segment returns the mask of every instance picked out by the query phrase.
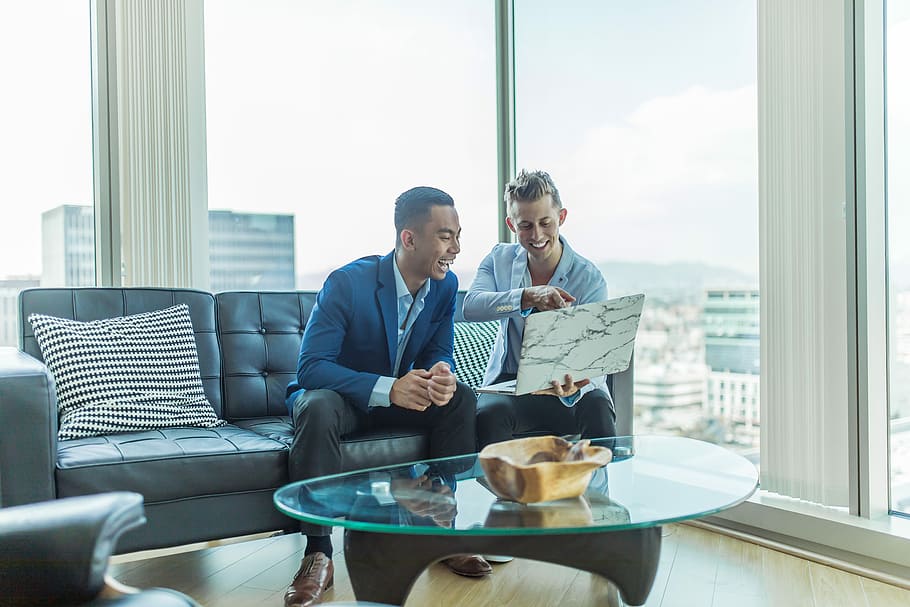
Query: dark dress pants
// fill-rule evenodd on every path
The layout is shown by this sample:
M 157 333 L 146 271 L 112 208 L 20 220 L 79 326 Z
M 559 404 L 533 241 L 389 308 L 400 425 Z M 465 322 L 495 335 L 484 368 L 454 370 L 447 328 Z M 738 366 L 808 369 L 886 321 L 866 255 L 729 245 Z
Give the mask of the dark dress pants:
M 544 432 L 557 435 L 580 434 L 582 438 L 612 437 L 616 435 L 614 406 L 611 397 L 602 390 L 597 389 L 586 393 L 571 407 L 567 407 L 555 396 L 530 394 L 519 396 L 491 394 L 481 394 L 477 404 L 477 428 L 479 447 L 482 448 L 490 444 L 513 439 L 515 435 L 530 432 Z M 493 383 L 515 378 L 504 375 Z
M 476 399 L 472 389 L 458 381 L 456 391 L 449 403 L 443 407 L 432 406 L 421 412 L 405 409 L 395 406 L 374 408 L 366 412 L 354 406 L 332 390 L 306 390 L 295 400 L 293 410 L 294 437 L 289 454 L 289 473 L 291 481 L 295 481 L 342 472 L 341 437 L 355 432 L 386 428 L 417 428 L 430 431 L 429 457 L 437 458 L 474 453 L 476 449 L 475 423 L 476 419 Z M 301 531 L 310 536 L 329 535 L 331 528 L 301 523 Z

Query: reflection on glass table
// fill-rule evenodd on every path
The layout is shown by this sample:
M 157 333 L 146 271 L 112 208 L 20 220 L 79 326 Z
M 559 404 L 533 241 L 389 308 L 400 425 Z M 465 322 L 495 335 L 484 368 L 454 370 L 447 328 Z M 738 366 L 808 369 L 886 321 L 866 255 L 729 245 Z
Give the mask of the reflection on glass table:
M 357 598 L 402 605 L 412 584 L 427 565 L 455 554 L 502 554 L 557 563 L 596 573 L 611 581 L 628 604 L 643 604 L 652 585 L 659 557 L 662 525 L 709 515 L 733 506 L 748 498 L 757 487 L 757 471 L 748 460 L 716 445 L 680 437 L 644 436 L 593 440 L 592 444 L 612 448 L 614 460 L 595 472 L 584 494 L 577 498 L 525 505 L 500 499 L 488 489 L 476 455 L 440 459 L 329 476 L 290 484 L 275 493 L 275 505 L 288 515 L 312 523 L 345 527 L 346 563 Z

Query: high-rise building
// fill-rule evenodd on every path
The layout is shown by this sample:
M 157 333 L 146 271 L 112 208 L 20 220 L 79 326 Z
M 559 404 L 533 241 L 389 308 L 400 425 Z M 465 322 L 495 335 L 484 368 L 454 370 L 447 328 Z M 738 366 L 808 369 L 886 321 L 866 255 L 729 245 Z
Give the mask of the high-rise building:
M 95 284 L 94 254 L 95 256 L 93 210 L 91 206 L 66 204 L 59 206 L 42 213 L 42 263 L 41 286 L 54 287 L 64 286 L 73 287 L 90 286 Z
M 217 291 L 240 289 L 271 290 L 295 289 L 294 234 L 294 214 L 243 213 L 209 210 L 210 290 Z M 95 284 L 94 271 L 93 210 L 91 206 L 63 205 L 42 213 L 42 270 L 41 285 L 46 286 L 87 286 Z
M 643 311 L 635 343 L 634 401 L 637 423 L 653 432 L 686 434 L 692 425 L 701 415 L 704 400 L 706 376 L 708 369 L 704 362 L 701 306 L 688 303 L 684 297 L 670 300 L 657 297 L 647 303 Z
M 705 381 L 705 368 L 700 365 L 674 365 L 668 366 L 646 365 L 636 366 L 634 376 L 635 383 L 634 400 L 636 408 L 700 410 L 704 399 Z
M 295 288 L 295 259 L 294 214 L 267 214 L 209 210 L 209 246 L 211 289 L 215 291 L 242 289 L 269 290 L 286 290 Z
M 752 289 L 712 289 L 706 291 L 703 318 L 705 346 L 705 361 L 709 368 L 706 393 L 705 408 L 710 415 L 742 427 L 757 439 L 757 431 L 760 417 L 759 402 L 760 356 L 759 333 L 759 291 Z

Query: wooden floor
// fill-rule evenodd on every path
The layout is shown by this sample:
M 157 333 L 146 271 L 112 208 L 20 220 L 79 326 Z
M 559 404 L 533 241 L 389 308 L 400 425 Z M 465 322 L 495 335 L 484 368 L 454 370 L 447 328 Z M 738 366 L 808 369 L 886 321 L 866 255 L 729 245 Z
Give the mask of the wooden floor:
M 656 607 L 802 607 L 885 607 L 910 606 L 910 591 L 687 525 L 666 526 L 658 575 L 646 605 Z M 123 583 L 143 588 L 157 586 L 175 588 L 188 594 L 205 606 L 282 606 L 283 590 L 298 568 L 304 543 L 298 534 L 253 540 L 158 557 L 133 560 L 131 555 L 115 557 L 110 572 Z M 441 565 L 431 566 L 419 579 L 406 602 L 407 607 L 438 606 L 581 606 L 605 604 L 608 588 L 597 576 L 546 563 L 517 559 L 507 564 L 494 564 L 493 574 L 479 580 L 457 577 Z M 344 562 L 344 553 L 335 552 L 335 585 L 326 596 L 326 601 L 354 601 Z M 342 545 L 339 528 L 333 542 L 338 550 Z

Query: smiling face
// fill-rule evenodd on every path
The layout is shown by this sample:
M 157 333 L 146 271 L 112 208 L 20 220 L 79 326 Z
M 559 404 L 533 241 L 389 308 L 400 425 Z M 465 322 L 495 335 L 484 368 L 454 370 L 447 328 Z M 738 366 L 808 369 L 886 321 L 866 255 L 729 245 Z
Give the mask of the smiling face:
M 551 194 L 546 194 L 533 201 L 521 202 L 513 201 L 510 206 L 510 213 L 506 220 L 508 226 L 517 236 L 519 243 L 526 251 L 533 262 L 549 262 L 553 265 L 558 262 L 562 249 L 559 239 L 559 228 L 564 222 L 566 215 L 566 210 L 555 207 Z
M 401 244 L 398 257 L 399 267 L 408 286 L 414 294 L 427 278 L 443 279 L 460 251 L 460 240 L 461 228 L 456 210 L 453 206 L 441 205 L 433 205 L 425 222 L 419 226 L 403 229 L 400 234 Z

